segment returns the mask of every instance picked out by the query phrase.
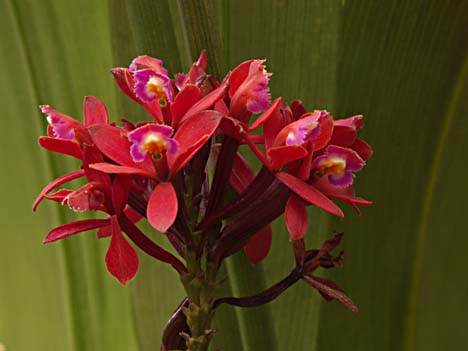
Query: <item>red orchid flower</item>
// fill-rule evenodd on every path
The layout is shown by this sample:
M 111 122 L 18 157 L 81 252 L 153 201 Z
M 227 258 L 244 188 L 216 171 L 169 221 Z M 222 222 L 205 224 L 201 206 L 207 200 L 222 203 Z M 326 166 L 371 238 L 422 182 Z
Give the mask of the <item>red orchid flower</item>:
M 109 272 L 117 278 L 124 285 L 135 276 L 138 268 L 138 258 L 134 248 L 124 239 L 119 223 L 119 218 L 128 218 L 131 224 L 142 218 L 126 203 L 130 187 L 130 179 L 124 175 L 117 176 L 112 179 L 106 174 L 91 168 L 89 164 L 104 162 L 104 156 L 101 152 L 93 143 L 87 127 L 107 126 L 108 120 L 107 110 L 101 101 L 93 97 L 86 97 L 84 104 L 84 125 L 73 118 L 60 113 L 48 106 L 41 106 L 42 111 L 47 114 L 49 136 L 39 138 L 39 144 L 48 150 L 72 156 L 81 160 L 83 165 L 81 170 L 63 176 L 52 182 L 44 188 L 37 198 L 33 206 L 33 211 L 45 197 L 65 204 L 75 211 L 103 211 L 110 216 L 105 219 L 91 219 L 72 222 L 58 227 L 50 231 L 44 239 L 44 243 L 50 243 L 84 231 L 98 229 L 98 237 L 111 237 L 111 242 L 106 255 L 106 262 Z M 50 194 L 54 189 L 84 175 L 89 182 L 77 190 L 61 189 L 54 194 Z M 182 269 L 183 265 L 174 257 L 170 257 L 168 252 L 152 244 L 153 254 Z

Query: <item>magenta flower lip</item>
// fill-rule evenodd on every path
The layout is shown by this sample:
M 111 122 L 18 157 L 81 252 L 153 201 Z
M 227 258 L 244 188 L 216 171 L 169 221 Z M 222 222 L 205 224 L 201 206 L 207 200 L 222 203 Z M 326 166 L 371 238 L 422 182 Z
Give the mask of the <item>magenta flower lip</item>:
M 327 176 L 330 184 L 340 187 L 345 187 L 349 186 L 353 183 L 354 173 L 361 170 L 365 163 L 359 155 L 354 151 L 350 149 L 334 145 L 330 145 L 325 149 L 325 153 L 315 159 L 312 165 L 312 169 L 320 176 Z
M 146 102 L 150 102 L 156 99 L 162 107 L 165 107 L 167 103 L 172 103 L 172 95 L 170 87 L 170 79 L 165 75 L 156 72 L 150 69 L 144 69 L 135 71 L 133 75 L 135 79 L 135 93 L 142 101 Z
M 47 115 L 47 120 L 53 131 L 55 137 L 62 140 L 66 140 L 71 141 L 75 140 L 75 127 L 77 126 L 78 122 L 71 118 L 58 112 L 53 109 L 48 105 L 41 105 L 40 108 L 43 113 Z
M 143 162 L 147 154 L 149 154 L 155 157 L 159 157 L 167 151 L 172 154 L 176 153 L 178 149 L 178 144 L 176 140 L 169 137 L 173 134 L 173 130 L 170 126 L 151 124 L 147 124 L 128 133 L 127 138 L 133 143 L 130 149 L 130 154 L 135 162 Z

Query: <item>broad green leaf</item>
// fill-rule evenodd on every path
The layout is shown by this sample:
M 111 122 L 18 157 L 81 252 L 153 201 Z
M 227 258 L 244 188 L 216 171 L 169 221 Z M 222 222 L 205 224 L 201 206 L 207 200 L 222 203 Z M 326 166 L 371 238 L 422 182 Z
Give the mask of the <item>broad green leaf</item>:
M 366 124 L 364 134 L 375 150 L 375 155 L 357 180 L 359 193 L 375 201 L 374 206 L 365 210 L 362 218 L 350 216 L 336 228 L 346 230 L 346 266 L 338 278 L 360 307 L 359 316 L 345 314 L 338 306 L 323 306 L 319 347 L 336 350 L 352 346 L 360 350 L 436 350 L 467 347 L 467 338 L 462 329 L 467 322 L 465 301 L 466 285 L 461 268 L 467 264 L 466 256 L 462 253 L 468 242 L 462 233 L 464 220 L 461 215 L 466 187 L 461 180 L 461 175 L 466 169 L 466 163 L 459 163 L 464 157 L 460 146 L 466 136 L 466 81 L 467 29 L 468 5 L 462 1 L 394 1 L 381 6 L 375 2 L 346 2 L 339 48 L 337 107 L 340 114 L 364 113 Z

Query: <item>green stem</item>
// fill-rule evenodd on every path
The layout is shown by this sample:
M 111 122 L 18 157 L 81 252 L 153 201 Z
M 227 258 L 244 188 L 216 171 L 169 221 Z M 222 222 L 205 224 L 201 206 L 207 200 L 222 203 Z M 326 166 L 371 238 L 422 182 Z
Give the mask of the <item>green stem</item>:
M 189 302 L 188 307 L 183 309 L 190 331 L 190 335 L 184 335 L 187 347 L 189 351 L 207 351 L 212 335 L 211 323 L 213 319 L 215 310 L 214 307 L 216 280 L 217 271 L 211 263 L 207 262 L 207 268 L 205 272 L 203 270 L 201 259 L 197 257 L 196 253 L 194 249 L 188 248 L 186 258 L 188 273 L 182 275 L 182 282 L 186 291 Z

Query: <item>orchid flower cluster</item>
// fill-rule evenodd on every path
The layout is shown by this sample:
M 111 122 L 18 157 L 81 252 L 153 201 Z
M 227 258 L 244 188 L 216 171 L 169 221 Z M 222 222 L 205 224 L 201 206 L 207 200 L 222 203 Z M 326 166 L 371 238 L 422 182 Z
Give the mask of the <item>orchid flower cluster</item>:
M 50 243 L 81 232 L 97 229 L 97 238 L 111 241 L 104 260 L 109 272 L 124 285 L 134 277 L 138 270 L 138 256 L 134 246 L 156 259 L 172 266 L 179 274 L 187 295 L 170 320 L 164 333 L 162 349 L 206 350 L 213 333 L 211 323 L 216 309 L 223 303 L 245 307 L 255 306 L 269 302 L 300 279 L 313 287 L 327 300 L 336 300 L 353 311 L 358 311 L 353 303 L 333 281 L 315 275 L 317 268 L 332 268 L 342 265 L 342 253 L 334 256 L 331 252 L 339 243 L 343 234 L 335 234 L 319 248 L 307 250 L 304 239 L 308 226 L 307 206 L 314 206 L 341 218 L 343 213 L 333 200 L 345 201 L 359 213 L 359 206 L 367 206 L 372 203 L 354 195 L 353 180 L 372 153 L 370 146 L 356 135 L 363 125 L 361 115 L 335 121 L 326 110 L 308 111 L 298 99 L 289 105 L 280 98 L 271 101 L 269 86 L 270 73 L 265 70 L 265 60 L 249 60 L 236 67 L 220 82 L 206 72 L 207 57 L 204 51 L 187 74 L 178 73 L 172 79 L 160 59 L 144 56 L 136 57 L 128 68 L 112 68 L 113 78 L 123 93 L 146 110 L 148 116 L 138 123 L 122 120 L 120 124 L 110 123 L 106 107 L 96 97 L 86 97 L 84 103 L 84 119 L 82 123 L 45 105 L 40 107 L 48 122 L 47 136 L 39 137 L 39 144 L 47 150 L 71 156 L 81 161 L 81 168 L 54 180 L 41 191 L 33 206 L 34 211 L 43 199 L 53 200 L 76 211 L 101 211 L 105 218 L 77 220 L 52 229 L 45 237 L 44 243 Z M 290 275 L 268 289 L 254 296 L 238 297 L 219 297 L 217 288 L 224 281 L 218 272 L 224 260 L 242 249 L 255 265 L 268 255 L 272 240 L 272 221 L 283 214 L 290 237 L 295 266 Z M 157 231 L 163 234 L 174 248 L 171 252 L 162 248 L 153 239 L 158 232 L 144 232 L 137 223 L 144 219 Z M 257 170 L 238 152 L 241 145 L 259 160 Z M 67 182 L 84 177 L 86 184 L 75 190 L 63 187 Z

